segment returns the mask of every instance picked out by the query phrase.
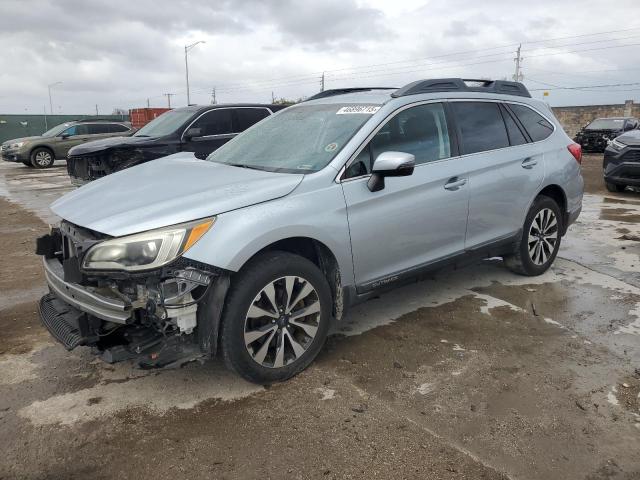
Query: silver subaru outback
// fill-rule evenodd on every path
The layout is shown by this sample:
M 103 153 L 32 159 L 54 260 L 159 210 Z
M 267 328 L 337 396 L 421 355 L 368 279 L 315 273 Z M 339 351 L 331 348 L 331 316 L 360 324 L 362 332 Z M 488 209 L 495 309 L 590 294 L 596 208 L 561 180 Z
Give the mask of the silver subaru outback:
M 165 367 L 220 354 L 227 366 L 252 382 L 269 383 L 288 379 L 308 366 L 321 350 L 331 323 L 345 318 L 349 306 L 443 266 L 499 255 L 517 275 L 542 275 L 554 261 L 563 235 L 580 214 L 583 189 L 580 146 L 571 141 L 546 105 L 532 98 L 523 84 L 504 81 L 471 81 L 456 79 L 420 80 L 399 89 L 361 88 L 326 91 L 260 122 L 201 161 L 189 154 L 177 154 L 105 177 L 60 198 L 51 208 L 63 220 L 38 242 L 37 253 L 42 255 L 50 292 L 41 299 L 38 312 L 46 328 L 68 349 L 87 345 L 106 362 L 133 361 L 143 367 Z

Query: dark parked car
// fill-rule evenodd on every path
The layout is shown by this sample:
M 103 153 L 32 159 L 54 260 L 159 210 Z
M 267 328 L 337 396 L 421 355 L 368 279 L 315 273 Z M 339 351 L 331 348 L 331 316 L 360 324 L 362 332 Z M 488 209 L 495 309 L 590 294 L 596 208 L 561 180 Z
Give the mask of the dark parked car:
M 583 151 L 598 152 L 603 152 L 607 146 L 608 142 L 625 132 L 636 129 L 640 126 L 638 119 L 631 117 L 612 117 L 610 118 L 599 118 L 594 120 L 580 130 L 575 137 L 574 141 L 582 146 Z
M 6 161 L 15 162 L 20 162 L 29 167 L 44 168 L 51 167 L 56 159 L 65 159 L 69 150 L 76 145 L 108 137 L 128 135 L 134 132 L 129 122 L 90 119 L 64 123 L 56 126 L 39 136 L 26 137 L 5 141 L 0 148 L 0 158 Z
M 640 130 L 633 130 L 622 135 L 612 140 L 609 144 L 604 153 L 603 170 L 604 168 L 604 178 L 607 189 L 612 192 L 621 192 L 628 186 L 640 186 Z
M 80 145 L 70 150 L 67 161 L 68 172 L 74 184 L 80 185 L 112 173 L 152 160 L 180 152 L 194 152 L 195 156 L 202 159 L 239 133 L 286 106 L 282 105 L 240 104 L 229 104 L 225 105 L 193 106 L 174 109 L 161 115 L 137 131 L 133 136 L 121 138 L 112 138 Z

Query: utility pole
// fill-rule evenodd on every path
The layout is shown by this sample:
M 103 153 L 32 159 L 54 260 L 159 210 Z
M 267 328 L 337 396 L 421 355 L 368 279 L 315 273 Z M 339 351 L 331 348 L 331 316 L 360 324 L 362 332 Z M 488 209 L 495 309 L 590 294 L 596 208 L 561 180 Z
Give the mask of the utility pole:
M 150 100 L 151 99 L 147 98 L 147 108 L 150 108 Z
M 176 94 L 170 93 L 164 93 L 166 94 L 162 94 L 167 97 L 168 103 L 168 108 L 171 108 L 171 97 L 175 95 Z
M 184 45 L 185 65 L 186 83 L 187 91 L 186 89 L 187 95 L 187 105 L 191 104 L 190 103 L 189 77 L 188 64 L 188 52 L 197 45 L 201 43 L 207 43 L 201 40 L 193 43 L 189 45 Z
M 217 104 L 216 93 L 216 87 L 213 87 L 211 95 L 211 104 L 213 105 Z
M 273 91 L 271 92 L 272 104 L 276 103 L 275 102 L 275 96 Z
M 322 93 L 325 89 L 325 72 L 322 73 L 321 82 L 321 88 L 320 90 Z
M 517 82 L 521 82 L 523 80 L 524 76 L 521 71 L 521 66 L 523 59 L 521 55 L 521 44 L 520 44 L 516 52 L 516 57 L 514 58 L 515 64 L 515 72 L 513 76 L 513 80 Z
M 45 126 L 45 131 L 49 130 L 48 129 L 48 125 L 47 116 L 46 106 L 44 105 L 43 105 L 44 118 Z
M 99 114 L 98 108 L 98 104 L 95 105 L 96 116 L 100 115 Z
M 50 107 L 50 114 L 53 115 L 52 97 L 51 92 L 51 88 L 62 83 L 63 82 L 59 81 L 48 85 L 48 91 Z

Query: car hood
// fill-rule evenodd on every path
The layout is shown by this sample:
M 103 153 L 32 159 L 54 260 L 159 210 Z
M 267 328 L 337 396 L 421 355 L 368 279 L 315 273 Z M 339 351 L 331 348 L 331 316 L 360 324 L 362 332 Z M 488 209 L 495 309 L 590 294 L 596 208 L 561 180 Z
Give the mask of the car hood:
M 627 145 L 634 146 L 640 146 L 640 130 L 634 130 L 627 132 L 616 138 L 616 139 Z
M 305 175 L 276 173 L 248 169 L 195 159 L 192 154 L 180 153 L 118 172 L 90 183 L 62 197 L 52 204 L 51 209 L 55 214 L 76 225 L 112 236 L 126 235 L 207 217 L 285 196 L 294 190 Z
M 3 146 L 5 144 L 11 144 L 21 142 L 27 142 L 36 140 L 44 138 L 45 137 L 37 136 L 27 136 L 29 137 L 24 137 L 8 140 L 4 142 L 2 142 Z
M 109 137 L 102 139 L 93 141 L 78 145 L 70 149 L 69 155 L 82 155 L 90 153 L 95 153 L 107 150 L 113 148 L 136 148 L 143 147 L 151 143 L 156 146 L 159 138 L 153 137 L 145 137 L 127 136 L 125 137 Z

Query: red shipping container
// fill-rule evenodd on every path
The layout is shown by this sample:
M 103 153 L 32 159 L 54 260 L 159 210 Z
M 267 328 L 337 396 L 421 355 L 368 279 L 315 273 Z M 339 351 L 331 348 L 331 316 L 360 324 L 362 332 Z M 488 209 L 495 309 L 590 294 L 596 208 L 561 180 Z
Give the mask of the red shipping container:
M 129 114 L 131 123 L 134 128 L 138 129 L 145 125 L 154 119 L 167 111 L 172 110 L 168 108 L 138 108 L 136 109 L 130 109 Z

